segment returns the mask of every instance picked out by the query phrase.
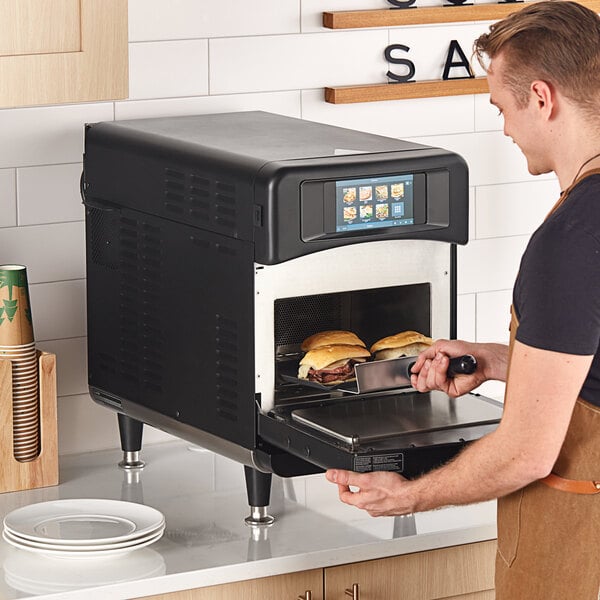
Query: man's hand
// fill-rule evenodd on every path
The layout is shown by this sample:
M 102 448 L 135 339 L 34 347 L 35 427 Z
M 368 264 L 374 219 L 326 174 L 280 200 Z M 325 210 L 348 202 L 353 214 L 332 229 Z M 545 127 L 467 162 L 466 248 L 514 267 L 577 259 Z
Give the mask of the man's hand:
M 411 482 L 396 473 L 383 471 L 368 473 L 359 473 L 343 470 L 327 470 L 326 477 L 329 481 L 338 485 L 339 498 L 343 502 L 366 511 L 372 516 L 396 516 L 408 514 L 415 512 L 416 500 L 411 493 Z M 357 491 L 351 491 L 350 486 L 357 489 Z
M 452 397 L 458 397 L 471 391 L 489 379 L 505 380 L 508 351 L 506 346 L 499 344 L 485 344 L 469 343 L 458 340 L 437 340 L 434 344 L 419 355 L 412 369 L 411 385 L 420 392 L 424 392 L 432 390 L 440 390 Z M 477 370 L 471 375 L 458 375 L 453 378 L 447 378 L 446 374 L 450 358 L 461 356 L 467 354 L 474 355 L 478 363 Z

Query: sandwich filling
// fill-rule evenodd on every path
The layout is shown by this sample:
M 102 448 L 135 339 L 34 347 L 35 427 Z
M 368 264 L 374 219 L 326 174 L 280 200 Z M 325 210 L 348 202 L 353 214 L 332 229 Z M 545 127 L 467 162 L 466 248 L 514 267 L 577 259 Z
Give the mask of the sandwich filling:
M 350 359 L 339 361 L 330 365 L 326 368 L 321 369 L 317 369 L 307 366 L 306 376 L 302 377 L 302 369 L 299 375 L 301 378 L 306 378 L 310 381 L 314 381 L 324 385 L 330 385 L 333 383 L 339 383 L 346 381 L 353 380 L 355 376 L 354 364 L 365 362 L 365 359 Z

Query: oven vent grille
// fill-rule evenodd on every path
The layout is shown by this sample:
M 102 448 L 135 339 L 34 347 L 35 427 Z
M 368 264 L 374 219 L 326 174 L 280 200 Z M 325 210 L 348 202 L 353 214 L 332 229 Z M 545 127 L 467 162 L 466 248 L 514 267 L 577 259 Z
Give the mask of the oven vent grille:
M 213 179 L 207 176 L 195 173 L 186 173 L 170 168 L 166 168 L 164 182 L 164 205 L 166 212 L 174 216 L 179 215 L 189 221 L 208 227 L 212 224 L 218 232 L 231 233 L 237 232 L 238 210 L 238 203 L 236 185 L 227 181 Z
M 163 374 L 164 338 L 162 331 L 162 319 L 161 296 L 159 292 L 163 287 L 164 270 L 162 241 L 160 228 L 146 223 L 122 217 L 119 228 L 120 244 L 119 261 L 121 277 L 119 294 L 120 344 L 120 353 L 119 376 L 144 390 L 161 393 L 163 390 L 162 372 Z
M 324 295 L 289 298 L 275 301 L 275 347 L 292 346 L 299 346 L 304 339 L 317 332 L 345 328 L 342 321 L 343 305 L 339 294 L 328 294 Z
M 216 411 L 219 416 L 233 422 L 237 422 L 239 405 L 239 382 L 238 359 L 240 349 L 237 322 L 217 314 L 215 336 L 216 346 Z
M 112 242 L 113 234 L 117 225 L 118 219 L 118 212 L 110 210 L 102 210 L 94 208 L 87 208 L 89 226 L 88 230 L 89 238 L 90 257 L 92 262 L 97 265 L 112 270 L 116 270 L 118 266 L 117 253 L 117 249 Z

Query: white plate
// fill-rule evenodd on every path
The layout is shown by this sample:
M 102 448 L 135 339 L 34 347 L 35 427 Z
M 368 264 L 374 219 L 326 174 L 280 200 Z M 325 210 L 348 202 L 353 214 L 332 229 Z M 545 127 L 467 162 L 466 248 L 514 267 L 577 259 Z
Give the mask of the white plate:
M 145 548 L 113 560 L 87 561 L 78 562 L 76 570 L 69 561 L 55 560 L 50 557 L 24 552 L 14 549 L 10 550 L 3 565 L 6 583 L 14 588 L 30 594 L 41 595 L 119 583 L 164 575 L 166 571 L 163 557 L 153 549 Z
M 164 530 L 162 529 L 155 535 L 150 537 L 139 543 L 127 546 L 105 550 L 95 550 L 83 551 L 62 549 L 58 550 L 53 550 L 49 548 L 40 548 L 30 545 L 24 541 L 17 541 L 12 537 L 8 538 L 7 531 L 3 532 L 3 539 L 9 544 L 17 548 L 25 551 L 63 559 L 83 559 L 81 560 L 108 558 L 129 553 L 147 546 L 156 542 L 162 537 Z
M 133 539 L 156 530 L 164 524 L 164 517 L 161 512 L 151 507 L 131 502 L 101 499 L 66 499 L 28 505 L 13 511 L 4 517 L 4 529 L 17 536 L 32 541 L 71 545 L 109 544 Z
M 165 527 L 164 525 L 157 530 L 143 536 L 122 542 L 117 542 L 110 544 L 71 545 L 57 544 L 42 542 L 38 542 L 22 538 L 6 530 L 2 534 L 7 543 L 16 542 L 12 545 L 27 545 L 28 547 L 51 550 L 74 552 L 100 551 L 124 548 L 130 546 L 134 546 L 145 542 L 150 539 L 156 539 L 164 533 Z

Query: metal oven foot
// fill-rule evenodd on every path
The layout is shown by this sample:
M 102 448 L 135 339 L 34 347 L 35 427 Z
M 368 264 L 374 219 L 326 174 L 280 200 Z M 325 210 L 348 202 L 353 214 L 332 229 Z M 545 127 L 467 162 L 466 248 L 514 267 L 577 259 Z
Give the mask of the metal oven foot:
M 119 468 L 126 470 L 140 470 L 144 468 L 145 464 L 146 463 L 139 458 L 139 451 L 134 452 L 123 452 L 123 460 L 118 463 Z
M 119 467 L 126 470 L 137 469 L 141 469 L 146 465 L 140 458 L 140 452 L 142 444 L 143 423 L 121 413 L 117 413 L 121 445 L 123 452 L 123 460 L 119 463 Z
M 247 494 L 250 507 L 250 514 L 245 520 L 246 524 L 250 526 L 269 526 L 273 524 L 274 518 L 268 514 L 268 507 L 270 499 L 271 484 L 272 474 L 262 472 L 247 466 L 244 466 Z
M 273 524 L 275 519 L 267 513 L 269 507 L 265 506 L 259 507 L 251 506 L 250 508 L 251 512 L 249 516 L 245 518 L 245 523 L 250 526 L 269 526 Z

